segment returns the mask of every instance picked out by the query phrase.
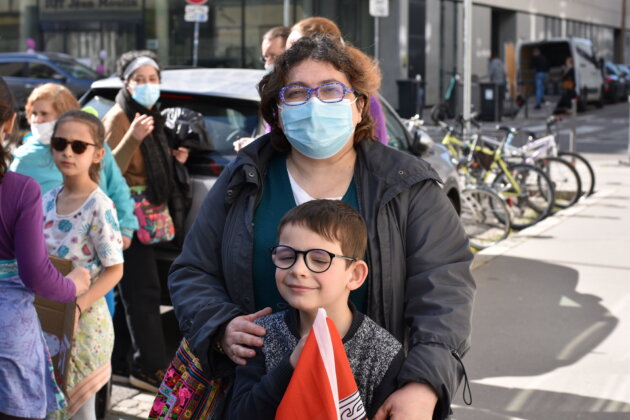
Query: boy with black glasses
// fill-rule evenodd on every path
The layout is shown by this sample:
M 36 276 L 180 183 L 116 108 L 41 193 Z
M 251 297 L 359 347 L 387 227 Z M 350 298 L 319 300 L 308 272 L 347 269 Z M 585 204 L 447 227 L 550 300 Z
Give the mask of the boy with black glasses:
M 359 288 L 367 278 L 368 268 L 363 259 L 367 245 L 367 231 L 361 215 L 350 206 L 339 200 L 312 200 L 292 209 L 281 220 L 278 229 L 278 245 L 271 249 L 271 257 L 276 269 L 275 275 L 277 288 L 291 308 L 259 319 L 255 322 L 266 329 L 263 347 L 255 348 L 257 356 L 248 360 L 246 366 L 237 366 L 228 419 L 250 419 L 254 414 L 257 419 L 273 419 L 289 383 L 305 342 L 319 308 L 324 308 L 339 332 L 368 418 L 372 418 L 385 399 L 397 389 L 396 378 L 404 359 L 403 346 L 388 332 L 362 313 L 358 312 L 349 301 L 350 292 Z

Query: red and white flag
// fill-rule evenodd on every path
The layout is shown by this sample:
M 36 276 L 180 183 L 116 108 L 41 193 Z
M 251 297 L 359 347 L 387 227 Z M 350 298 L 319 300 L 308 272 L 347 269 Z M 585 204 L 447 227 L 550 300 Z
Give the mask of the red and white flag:
M 276 413 L 276 420 L 314 419 L 329 420 L 362 420 L 367 417 L 341 338 L 333 322 L 327 317 L 324 309 L 320 308 L 296 366 L 288 387 Z

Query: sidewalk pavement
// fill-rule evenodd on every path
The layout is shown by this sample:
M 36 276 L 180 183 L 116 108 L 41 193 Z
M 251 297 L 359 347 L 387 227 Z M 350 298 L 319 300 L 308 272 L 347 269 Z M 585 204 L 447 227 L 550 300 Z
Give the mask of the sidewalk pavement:
M 464 359 L 472 389 L 473 406 L 464 406 L 460 390 L 455 401 L 454 420 L 526 419 L 530 420 L 607 419 L 630 419 L 630 356 L 628 336 L 630 327 L 630 166 L 620 165 L 618 160 L 596 161 L 596 194 L 491 248 L 478 253 L 474 262 L 474 273 L 478 286 L 473 323 L 473 342 L 471 351 Z

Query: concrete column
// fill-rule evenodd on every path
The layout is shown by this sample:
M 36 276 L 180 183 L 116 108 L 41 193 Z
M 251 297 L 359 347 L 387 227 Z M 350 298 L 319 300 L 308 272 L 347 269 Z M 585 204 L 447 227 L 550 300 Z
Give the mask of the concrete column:
M 158 40 L 158 46 L 157 53 L 163 66 L 169 64 L 169 4 L 168 0 L 155 0 L 156 26 L 156 36 Z
M 381 88 L 381 93 L 394 108 L 398 108 L 398 96 L 396 80 L 407 77 L 407 42 L 409 18 L 407 14 L 408 12 L 408 0 L 389 1 L 389 16 L 385 18 L 380 18 L 379 51 L 379 62 L 381 71 L 383 75 L 383 82 Z
M 14 1 L 14 8 L 19 7 L 19 15 L 20 29 L 18 43 L 17 47 L 14 49 L 17 51 L 26 51 L 26 40 L 30 37 L 38 41 L 37 30 L 37 0 L 21 0 L 17 6 L 16 6 Z M 38 42 L 37 49 L 41 49 L 42 45 Z

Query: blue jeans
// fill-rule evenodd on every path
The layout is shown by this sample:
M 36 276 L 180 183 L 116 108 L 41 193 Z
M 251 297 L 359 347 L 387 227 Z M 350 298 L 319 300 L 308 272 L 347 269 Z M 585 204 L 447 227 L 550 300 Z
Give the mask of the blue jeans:
M 541 105 L 544 94 L 545 88 L 545 82 L 547 78 L 548 74 L 547 72 L 537 72 L 535 75 L 535 97 L 537 106 Z

